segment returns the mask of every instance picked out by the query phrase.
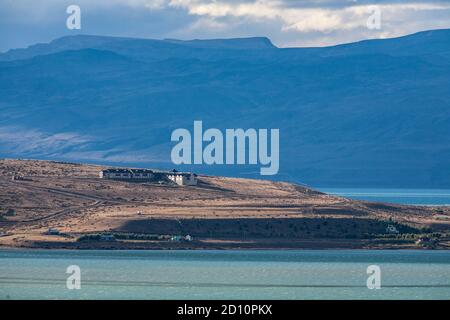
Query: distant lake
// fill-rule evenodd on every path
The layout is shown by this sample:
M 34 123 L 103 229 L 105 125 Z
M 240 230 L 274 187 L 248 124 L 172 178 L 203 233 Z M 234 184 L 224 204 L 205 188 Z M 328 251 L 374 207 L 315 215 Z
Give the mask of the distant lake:
M 313 250 L 295 250 L 203 251 L 122 251 L 0 250 L 0 299 L 213 299 L 450 299 L 450 251 L 425 251 Z M 70 265 L 78 265 L 81 269 L 81 290 L 68 290 L 66 286 L 66 268 Z M 368 289 L 366 285 L 367 277 L 366 271 L 368 266 L 374 264 L 381 268 L 381 289 Z
M 450 206 L 450 189 L 387 189 L 365 188 L 318 188 L 320 191 L 352 199 L 373 201 L 415 205 L 446 205 Z

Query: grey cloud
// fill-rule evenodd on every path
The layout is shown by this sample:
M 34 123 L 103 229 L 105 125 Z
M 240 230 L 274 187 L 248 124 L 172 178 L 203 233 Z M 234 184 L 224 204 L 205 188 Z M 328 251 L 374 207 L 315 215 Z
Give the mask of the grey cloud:
M 183 39 L 254 36 L 269 36 L 278 46 L 322 46 L 373 38 L 394 37 L 427 29 L 450 28 L 450 0 L 302 0 L 298 1 L 286 0 L 104 0 L 97 1 L 83 0 L 43 0 L 38 2 L 30 0 L 4 0 L 0 4 L 0 51 L 25 46 L 39 42 L 47 42 L 58 37 L 77 33 L 150 38 L 179 38 Z M 76 2 L 82 9 L 82 31 L 67 30 L 65 26 L 66 7 Z M 366 9 L 371 5 L 378 5 L 382 10 L 382 30 L 368 30 L 364 25 L 369 14 Z

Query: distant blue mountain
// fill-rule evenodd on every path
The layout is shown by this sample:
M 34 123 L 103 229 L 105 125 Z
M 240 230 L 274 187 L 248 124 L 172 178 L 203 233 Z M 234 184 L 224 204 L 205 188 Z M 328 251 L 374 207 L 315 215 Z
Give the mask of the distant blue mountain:
M 223 39 L 182 41 L 178 40 L 154 40 L 81 35 L 59 38 L 47 44 L 40 44 L 0 54 L 0 155 L 4 157 L 44 158 L 173 168 L 170 162 L 170 133 L 177 128 L 192 128 L 193 120 L 203 120 L 204 127 L 229 128 L 280 128 L 281 157 L 280 174 L 273 179 L 297 181 L 316 186 L 424 187 L 450 187 L 450 30 L 432 30 L 394 39 L 374 40 L 323 48 L 277 48 L 266 38 Z M 225 166 L 219 167 L 192 167 L 184 168 L 208 173 L 254 177 L 259 170 L 254 167 Z

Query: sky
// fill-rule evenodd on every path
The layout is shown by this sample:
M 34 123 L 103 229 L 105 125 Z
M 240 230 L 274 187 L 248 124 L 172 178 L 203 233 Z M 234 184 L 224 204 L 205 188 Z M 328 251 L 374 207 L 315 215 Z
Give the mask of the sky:
M 159 39 L 169 38 L 190 39 L 228 38 L 262 36 L 269 37 L 276 46 L 284 47 L 326 46 L 357 41 L 365 39 L 390 38 L 432 29 L 450 28 L 450 0 L 203 0 L 25 0 L 0 0 L 0 51 L 4 52 L 13 48 L 21 48 L 37 43 L 48 42 L 61 36 L 81 34 L 120 36 Z M 81 11 L 81 30 L 69 30 L 65 24 L 69 14 L 65 11 L 69 5 L 78 5 Z

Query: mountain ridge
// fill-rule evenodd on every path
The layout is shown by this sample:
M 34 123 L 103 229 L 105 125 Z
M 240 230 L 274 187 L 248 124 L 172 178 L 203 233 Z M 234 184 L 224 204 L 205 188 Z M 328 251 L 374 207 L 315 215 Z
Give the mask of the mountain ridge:
M 450 36 L 450 29 L 434 29 L 392 38 L 378 39 L 368 39 L 355 42 L 322 47 L 294 47 L 280 48 L 274 45 L 268 37 L 251 37 L 235 38 L 213 39 L 194 39 L 190 40 L 168 39 L 154 39 L 125 37 L 90 35 L 79 34 L 60 37 L 55 39 L 48 43 L 40 43 L 23 48 L 11 49 L 0 54 L 0 61 L 7 61 L 30 58 L 28 54 L 35 55 L 43 54 L 42 51 L 49 53 L 54 53 L 52 50 L 62 51 L 69 46 L 75 47 L 79 46 L 78 49 L 114 43 L 115 42 L 125 42 L 136 41 L 151 44 L 156 44 L 189 46 L 199 49 L 203 48 L 228 49 L 269 49 L 290 50 L 327 49 L 332 53 L 336 50 L 345 50 L 348 48 L 352 50 L 361 45 L 369 45 L 375 47 L 395 41 L 400 41 L 408 43 L 412 39 L 422 38 L 431 36 L 441 38 L 446 41 Z M 37 53 L 28 52 L 33 50 L 37 50 Z M 427 52 L 429 52 L 427 48 L 423 48 Z M 56 45 L 56 49 L 51 47 Z

